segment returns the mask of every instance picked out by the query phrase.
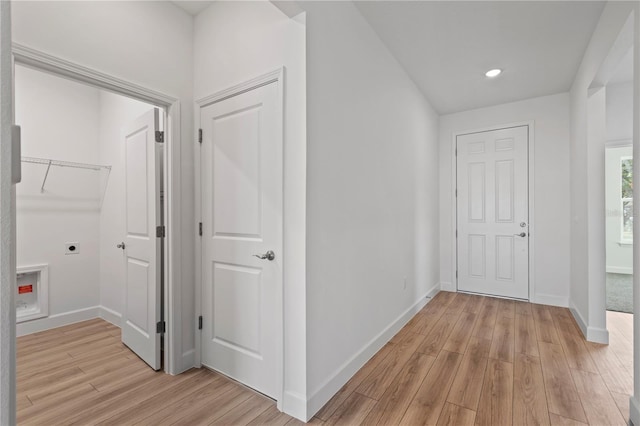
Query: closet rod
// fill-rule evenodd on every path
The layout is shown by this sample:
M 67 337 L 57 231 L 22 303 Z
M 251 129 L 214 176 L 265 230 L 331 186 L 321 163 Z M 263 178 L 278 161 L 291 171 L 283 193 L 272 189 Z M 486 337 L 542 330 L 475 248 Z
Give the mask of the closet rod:
M 37 164 L 46 165 L 47 167 L 42 184 L 40 192 L 43 193 L 46 182 L 48 177 L 49 171 L 51 166 L 65 167 L 92 170 L 96 171 L 105 170 L 110 174 L 111 166 L 98 165 L 92 164 L 72 162 L 49 159 L 40 158 L 32 157 L 23 157 L 21 158 L 22 162 L 29 163 Z
M 49 166 L 54 166 L 76 168 L 93 170 L 98 171 L 104 169 L 111 170 L 111 166 L 97 165 L 93 164 L 72 162 L 49 159 L 40 158 L 32 157 L 26 157 L 22 156 L 22 162 L 38 164 L 41 164 Z

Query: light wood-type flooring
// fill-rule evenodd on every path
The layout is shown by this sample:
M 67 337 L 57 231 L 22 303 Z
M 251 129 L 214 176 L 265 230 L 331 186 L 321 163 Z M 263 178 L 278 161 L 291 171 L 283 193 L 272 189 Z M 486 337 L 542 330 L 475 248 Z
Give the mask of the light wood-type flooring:
M 311 423 L 356 425 L 435 424 L 470 425 L 585 424 L 602 425 L 627 423 L 629 395 L 632 391 L 632 315 L 611 312 L 607 313 L 610 342 L 608 346 L 586 342 L 567 309 L 471 295 L 440 292 L 319 411 Z M 153 372 L 120 342 L 120 329 L 100 319 L 18 338 L 18 420 L 20 424 L 55 425 L 63 424 L 166 425 L 224 424 L 229 425 L 295 425 L 301 423 L 278 411 L 273 401 L 211 371 L 198 368 L 177 376 Z

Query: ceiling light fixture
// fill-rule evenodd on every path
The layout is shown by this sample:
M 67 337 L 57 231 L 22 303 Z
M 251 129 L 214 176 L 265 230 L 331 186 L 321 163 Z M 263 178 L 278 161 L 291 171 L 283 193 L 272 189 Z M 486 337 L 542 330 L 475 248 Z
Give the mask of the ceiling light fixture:
M 485 73 L 486 77 L 493 78 L 501 74 L 503 70 L 499 69 L 491 69 Z

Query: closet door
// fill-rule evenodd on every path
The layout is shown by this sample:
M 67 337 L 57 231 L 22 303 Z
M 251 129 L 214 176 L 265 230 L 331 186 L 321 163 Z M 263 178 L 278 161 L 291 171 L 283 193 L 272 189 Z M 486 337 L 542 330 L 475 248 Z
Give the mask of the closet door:
M 155 135 L 159 128 L 159 109 L 152 109 L 136 120 L 125 129 L 124 138 L 126 158 L 126 203 L 125 274 L 125 304 L 122 325 L 122 341 L 127 346 L 155 370 L 161 369 L 161 333 L 157 326 L 161 319 L 161 239 L 156 230 L 161 221 L 161 213 L 159 192 L 161 180 L 160 171 L 155 162 L 160 153 Z

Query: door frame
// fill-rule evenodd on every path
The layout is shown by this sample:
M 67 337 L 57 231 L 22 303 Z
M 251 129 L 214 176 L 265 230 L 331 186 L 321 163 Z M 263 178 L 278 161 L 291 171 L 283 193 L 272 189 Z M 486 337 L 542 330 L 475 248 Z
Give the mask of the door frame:
M 165 190 L 163 213 L 165 218 L 166 236 L 163 241 L 164 263 L 162 272 L 164 277 L 164 320 L 166 324 L 166 331 L 164 337 L 164 371 L 169 374 L 179 374 L 183 369 L 181 363 L 182 353 L 180 336 L 182 332 L 181 309 L 181 295 L 179 285 L 181 281 L 181 265 L 180 258 L 182 238 L 180 234 L 181 224 L 181 141 L 181 106 L 178 99 L 170 96 L 81 65 L 62 59 L 18 43 L 12 43 L 12 51 L 14 63 L 47 73 L 148 103 L 163 109 L 165 118 L 165 146 L 163 183 Z
M 458 262 L 457 253 L 458 249 L 457 228 L 457 163 L 457 137 L 462 135 L 492 131 L 526 126 L 528 130 L 528 201 L 529 247 L 528 260 L 529 264 L 528 279 L 528 301 L 545 303 L 545 300 L 537 300 L 535 291 L 534 266 L 535 227 L 534 212 L 534 196 L 535 192 L 534 179 L 534 165 L 535 167 L 534 155 L 535 139 L 534 134 L 535 122 L 533 121 L 523 121 L 466 130 L 454 131 L 453 134 L 451 147 L 452 169 L 451 201 L 452 217 L 452 224 L 451 237 L 453 242 L 452 247 L 452 252 L 451 275 L 454 289 L 458 293 L 458 280 L 457 276 Z
M 201 129 L 201 109 L 209 105 L 273 83 L 278 84 L 278 111 L 280 124 L 279 131 L 283 144 L 283 155 L 286 147 L 286 141 L 284 137 L 284 102 L 285 68 L 281 67 L 274 70 L 228 88 L 219 91 L 213 94 L 196 100 L 194 110 L 195 134 L 198 135 L 198 129 Z M 283 217 L 282 235 L 283 247 L 282 279 L 277 286 L 277 303 L 276 310 L 278 314 L 276 319 L 277 331 L 276 345 L 277 391 L 277 408 L 283 412 L 284 390 L 284 375 L 285 371 L 284 358 L 284 299 L 285 271 L 287 267 L 287 252 L 284 246 L 284 237 L 287 226 L 284 217 L 284 206 L 287 198 L 284 189 L 285 173 L 285 161 L 284 154 L 282 159 L 283 171 L 283 203 L 282 207 Z M 198 237 L 196 244 L 196 274 L 195 296 L 196 300 L 194 321 L 196 325 L 195 348 L 195 364 L 197 368 L 202 368 L 202 334 L 198 327 L 198 321 L 202 313 L 202 293 L 203 285 L 202 268 L 203 238 Z M 202 220 L 202 175 L 201 161 L 195 161 L 195 195 L 196 229 Z M 196 137 L 194 152 L 200 153 L 201 145 Z M 195 233 L 198 235 L 198 228 Z

